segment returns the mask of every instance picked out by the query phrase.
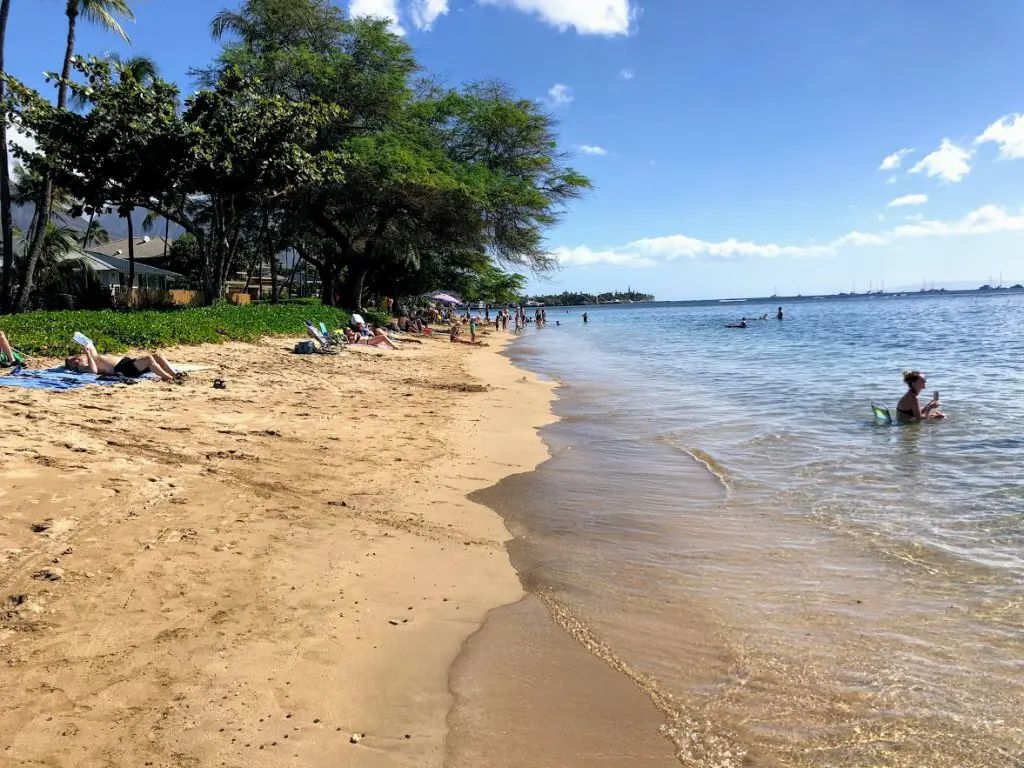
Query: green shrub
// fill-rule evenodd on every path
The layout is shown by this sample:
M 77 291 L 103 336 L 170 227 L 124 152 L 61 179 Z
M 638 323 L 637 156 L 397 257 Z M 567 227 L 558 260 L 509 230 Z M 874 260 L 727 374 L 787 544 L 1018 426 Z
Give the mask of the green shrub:
M 0 317 L 0 327 L 18 350 L 30 355 L 60 357 L 76 353 L 78 348 L 71 339 L 77 330 L 92 339 L 100 353 L 117 353 L 130 348 L 149 349 L 161 347 L 230 341 L 254 342 L 265 336 L 283 335 L 298 336 L 305 335 L 305 321 L 322 322 L 332 329 L 347 325 L 350 315 L 344 311 L 316 303 L 288 303 L 276 305 L 254 304 L 238 306 L 224 302 L 211 307 L 159 310 L 125 310 L 36 312 Z

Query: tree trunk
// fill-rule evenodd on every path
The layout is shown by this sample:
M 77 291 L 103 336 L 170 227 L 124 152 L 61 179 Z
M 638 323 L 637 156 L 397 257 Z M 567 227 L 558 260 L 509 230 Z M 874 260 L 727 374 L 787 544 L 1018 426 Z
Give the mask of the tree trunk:
M 95 209 L 94 207 L 90 215 L 84 240 L 83 245 L 83 250 L 87 250 L 93 235 L 93 229 L 95 217 Z
M 14 308 L 16 312 L 26 311 L 33 286 L 36 268 L 42 249 L 48 224 L 52 213 L 53 191 L 52 177 L 48 174 L 44 179 L 43 188 L 37 206 L 37 221 L 24 262 Z M 66 109 L 68 96 L 68 81 L 70 77 L 72 60 L 74 55 L 77 19 L 79 11 L 79 0 L 68 0 L 66 10 L 68 21 L 68 28 L 65 57 L 62 69 L 62 80 L 58 89 L 57 109 Z
M 166 262 L 168 251 L 168 246 L 169 232 L 170 220 L 165 217 L 165 230 L 163 251 L 163 255 L 162 259 L 163 263 L 167 263 Z
M 350 287 L 351 291 L 349 299 L 351 311 L 359 312 L 362 305 L 362 299 L 365 279 L 369 271 L 364 268 L 358 268 L 350 281 Z
M 277 261 L 276 256 L 272 253 L 270 253 L 271 287 L 271 302 L 274 304 L 278 303 L 279 298 Z
M 128 306 L 134 305 L 135 263 L 134 246 L 134 226 L 132 218 L 132 212 L 130 209 L 127 219 L 128 243 L 129 278 L 128 283 L 129 295 Z
M 10 296 L 13 267 L 13 229 L 9 163 L 6 127 L 6 119 L 0 119 L 0 144 L 2 155 L 0 159 L 0 233 L 0 247 L 2 247 L 2 271 L 0 271 L 0 312 L 7 313 L 10 308 Z M 0 0 L 0 74 L 5 72 L 4 52 L 7 26 L 11 0 Z M 0 103 L 5 98 L 5 87 L 0 79 Z
M 262 262 L 258 256 L 253 258 L 252 262 L 248 271 L 244 287 L 242 292 L 247 294 L 248 293 L 252 278 L 258 265 Z
M 317 270 L 321 280 L 321 303 L 325 306 L 330 306 L 332 307 L 336 305 L 335 296 L 337 277 L 330 263 L 326 262 L 323 266 L 318 265 Z

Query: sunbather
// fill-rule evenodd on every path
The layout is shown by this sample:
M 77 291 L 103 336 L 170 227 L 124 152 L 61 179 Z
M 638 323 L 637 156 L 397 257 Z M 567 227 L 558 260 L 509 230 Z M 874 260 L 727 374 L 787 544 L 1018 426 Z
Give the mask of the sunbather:
M 119 374 L 133 379 L 141 377 L 145 372 L 152 372 L 164 381 L 174 381 L 180 379 L 185 375 L 175 371 L 170 363 L 162 354 L 155 352 L 149 355 L 133 358 L 99 354 L 91 347 L 85 347 L 83 354 L 65 359 L 65 366 L 68 370 L 77 372 L 110 375 Z
M 362 344 L 370 346 L 385 346 L 391 349 L 396 350 L 400 348 L 393 343 L 387 335 L 382 333 L 372 336 L 365 336 L 350 329 L 345 329 L 345 335 L 350 345 Z

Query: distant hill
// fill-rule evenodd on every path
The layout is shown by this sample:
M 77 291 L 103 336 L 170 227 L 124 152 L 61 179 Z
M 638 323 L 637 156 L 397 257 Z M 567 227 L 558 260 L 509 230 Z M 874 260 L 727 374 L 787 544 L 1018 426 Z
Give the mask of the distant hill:
M 127 221 L 115 213 L 97 217 L 100 223 L 109 234 L 112 240 L 126 238 L 128 234 Z M 34 210 L 34 206 L 19 206 L 12 210 L 13 223 L 23 231 L 30 225 Z M 144 234 L 142 230 L 142 223 L 148 213 L 143 209 L 137 209 L 132 216 L 136 237 Z M 73 219 L 69 218 L 66 225 L 78 230 L 84 230 L 89 222 L 86 218 Z M 165 221 L 161 216 L 157 221 L 152 231 L 153 235 L 164 236 Z M 174 240 L 184 232 L 183 228 L 171 222 L 169 239 Z

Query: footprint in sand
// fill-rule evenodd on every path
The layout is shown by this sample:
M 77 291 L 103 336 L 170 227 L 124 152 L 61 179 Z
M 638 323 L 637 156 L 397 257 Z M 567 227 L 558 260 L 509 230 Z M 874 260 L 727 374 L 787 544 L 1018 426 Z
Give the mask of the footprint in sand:
M 54 538 L 63 535 L 72 529 L 78 521 L 77 518 L 58 519 L 54 518 L 49 518 L 42 521 L 32 523 L 30 527 L 33 532 L 40 533 L 49 538 Z

